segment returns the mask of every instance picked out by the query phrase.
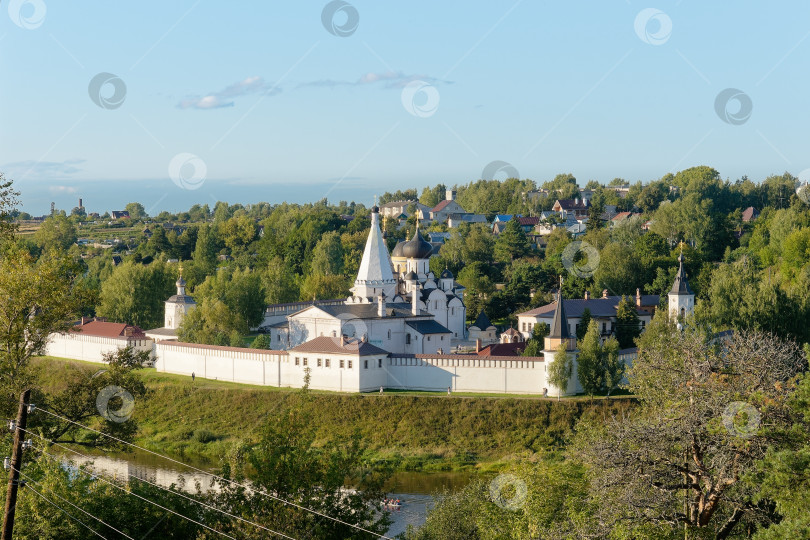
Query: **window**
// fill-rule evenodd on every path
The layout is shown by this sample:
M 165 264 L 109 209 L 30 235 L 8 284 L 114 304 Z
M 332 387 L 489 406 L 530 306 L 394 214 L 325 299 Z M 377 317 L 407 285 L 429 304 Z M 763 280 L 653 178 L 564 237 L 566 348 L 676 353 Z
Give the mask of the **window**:
M 411 336 L 408 332 L 408 334 L 406 334 L 405 339 L 406 344 L 410 344 L 411 342 Z
M 382 359 L 378 359 L 378 368 L 382 368 Z
M 341 369 L 345 367 L 345 362 L 342 358 L 340 361 L 339 359 L 339 366 Z
M 295 357 L 295 365 L 298 366 L 300 365 L 300 359 L 299 357 Z
M 353 361 L 352 360 L 348 360 L 348 369 L 352 369 L 353 365 Z
M 642 320 L 641 323 L 641 328 L 644 329 L 646 325 L 646 321 Z
M 389 329 L 387 333 L 387 336 L 390 341 L 391 338 L 391 330 Z
M 444 340 L 444 336 L 443 334 L 440 338 L 442 341 Z
M 368 369 L 368 360 L 364 360 L 364 369 Z
M 326 358 L 328 359 L 325 359 L 325 367 L 328 368 L 330 367 L 330 359 Z
M 323 359 L 319 358 L 317 360 L 317 367 L 322 367 L 322 360 Z
M 427 336 L 427 341 L 431 341 L 431 336 Z
M 606 333 L 606 324 L 604 321 L 602 324 L 602 332 L 603 334 Z
M 525 322 L 523 322 L 522 325 L 522 330 L 525 331 L 527 330 L 526 326 L 527 326 Z
M 303 366 L 307 366 L 308 364 L 308 358 L 304 357 L 303 360 Z

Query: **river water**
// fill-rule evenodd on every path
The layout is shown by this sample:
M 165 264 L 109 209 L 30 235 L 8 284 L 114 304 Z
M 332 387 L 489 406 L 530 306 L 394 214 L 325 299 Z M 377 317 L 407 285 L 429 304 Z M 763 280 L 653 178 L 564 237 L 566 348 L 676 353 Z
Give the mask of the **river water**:
M 408 525 L 419 526 L 424 523 L 428 510 L 434 502 L 432 495 L 448 491 L 453 492 L 461 489 L 473 479 L 474 473 L 458 472 L 424 473 L 420 472 L 398 472 L 391 477 L 385 486 L 390 498 L 401 499 L 402 508 L 390 511 L 393 523 L 388 532 L 389 537 L 404 532 Z M 126 480 L 131 476 L 167 487 L 173 484 L 187 492 L 194 493 L 198 483 L 203 490 L 211 489 L 211 477 L 147 452 L 136 451 L 132 453 L 102 454 L 92 455 L 93 467 L 100 472 L 121 480 Z M 179 460 L 203 470 L 211 470 L 208 466 L 185 459 Z M 65 457 L 80 464 L 89 461 L 66 452 Z

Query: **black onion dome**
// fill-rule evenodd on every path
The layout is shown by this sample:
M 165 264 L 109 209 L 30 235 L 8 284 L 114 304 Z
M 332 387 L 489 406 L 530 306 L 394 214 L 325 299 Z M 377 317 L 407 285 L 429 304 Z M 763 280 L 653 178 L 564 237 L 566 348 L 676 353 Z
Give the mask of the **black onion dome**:
M 392 251 L 391 256 L 394 257 L 403 257 L 402 250 L 403 252 L 403 245 L 406 243 L 403 241 L 399 241 L 395 246 Z
M 379 213 L 379 207 L 376 205 L 375 205 L 371 208 L 371 212 L 377 214 L 375 213 Z
M 440 278 L 443 279 L 453 279 L 454 277 L 452 273 L 449 269 L 446 269 L 441 273 Z
M 412 271 L 410 271 L 404 275 L 404 280 L 409 281 L 417 280 L 417 276 L 418 277 L 416 273 Z
M 405 243 L 402 249 L 402 255 L 407 258 L 418 259 L 426 259 L 431 256 L 433 249 L 432 245 L 419 235 L 418 228 L 413 238 L 409 241 Z

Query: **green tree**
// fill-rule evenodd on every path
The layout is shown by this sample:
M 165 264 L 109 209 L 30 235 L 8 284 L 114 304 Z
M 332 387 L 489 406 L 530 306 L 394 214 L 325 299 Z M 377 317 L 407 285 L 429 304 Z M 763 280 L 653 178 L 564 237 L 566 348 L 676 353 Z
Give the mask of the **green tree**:
M 199 228 L 192 258 L 195 267 L 204 275 L 210 275 L 216 269 L 217 259 L 217 249 L 216 240 L 210 225 L 204 222 Z
M 219 226 L 220 236 L 224 244 L 233 252 L 238 252 L 242 250 L 251 242 L 255 239 L 256 233 L 256 226 L 255 221 L 243 214 L 241 215 L 232 217 Z
M 256 444 L 241 447 L 225 466 L 225 477 L 242 480 L 250 469 L 252 490 L 231 483 L 219 482 L 220 491 L 212 494 L 213 503 L 230 513 L 259 523 L 297 538 L 365 538 L 369 535 L 343 523 L 356 524 L 378 535 L 384 534 L 391 523 L 388 514 L 378 510 L 383 496 L 382 485 L 387 475 L 367 469 L 365 462 L 365 447 L 359 434 L 337 439 L 316 442 L 316 429 L 310 416 L 298 407 L 266 423 Z M 256 530 L 252 526 L 220 514 L 211 518 L 217 530 L 240 538 L 256 535 Z M 312 510 L 335 519 L 326 519 L 303 509 Z M 306 392 L 298 399 L 307 400 Z M 345 490 L 346 485 L 354 486 L 352 490 Z
M 328 276 L 313 274 L 304 279 L 300 287 L 300 300 L 325 299 L 334 299 L 347 297 L 350 293 L 349 286 L 347 278 L 341 275 L 332 275 Z
M 270 338 L 268 334 L 259 334 L 253 341 L 251 344 L 251 348 L 258 349 L 270 349 L 271 344 L 270 342 Z
M 615 335 L 621 349 L 633 347 L 635 339 L 641 334 L 640 320 L 638 314 L 637 308 L 633 299 L 623 295 L 616 308 L 616 324 Z
M 214 298 L 203 298 L 197 307 L 189 312 L 183 319 L 180 327 L 177 332 L 178 339 L 183 342 L 217 345 L 230 345 L 232 333 L 241 336 L 248 334 L 249 329 L 243 318 L 233 311 L 221 300 Z
M 562 343 L 557 350 L 551 363 L 548 367 L 548 382 L 552 385 L 558 388 L 558 402 L 560 398 L 560 395 L 567 392 L 569 381 L 573 372 L 573 363 L 567 351 L 566 343 Z
M 544 349 L 545 337 L 549 335 L 550 329 L 547 323 L 536 323 L 532 329 L 532 334 L 530 338 L 527 342 L 526 348 L 524 349 L 523 356 L 535 357 L 539 357 Z
M 147 329 L 162 326 L 164 315 L 164 301 L 175 292 L 176 273 L 163 262 L 155 262 L 146 266 L 128 261 L 115 268 L 109 278 L 101 284 L 100 303 L 97 309 L 98 314 L 113 321 L 131 324 Z
M 256 328 L 263 322 L 266 305 L 264 300 L 265 294 L 260 273 L 247 269 L 239 269 L 225 268 L 210 276 L 195 289 L 195 297 L 199 301 L 205 298 L 223 301 L 230 311 L 242 319 L 248 328 Z
M 585 336 L 588 331 L 592 318 L 590 309 L 586 307 L 583 311 L 576 329 L 576 336 L 578 340 L 582 340 Z
M 34 239 L 38 246 L 45 250 L 56 249 L 66 250 L 72 246 L 77 240 L 77 232 L 76 225 L 68 218 L 63 215 L 59 214 L 47 218 L 34 235 Z
M 600 337 L 598 325 L 596 321 L 590 321 L 584 338 L 578 342 L 579 353 L 577 357 L 577 377 L 584 390 L 591 398 L 603 388 L 605 380 L 605 373 L 602 347 L 600 341 Z
M 502 262 L 511 262 L 516 259 L 526 256 L 530 250 L 530 243 L 519 222 L 516 218 L 510 220 L 495 242 L 494 250 L 495 260 Z
M 2 172 L 0 172 L 0 241 L 13 239 L 18 228 L 16 224 L 12 222 L 12 216 L 16 213 L 15 209 L 18 203 L 19 192 L 13 189 L 13 181 L 7 180 Z M 24 212 L 17 217 L 24 219 Z
M 591 518 L 588 537 L 675 537 L 685 528 L 702 537 L 727 538 L 747 534 L 745 529 L 768 516 L 767 509 L 756 504 L 756 492 L 741 479 L 770 448 L 777 450 L 791 443 L 784 430 L 791 428 L 785 386 L 805 364 L 798 347 L 767 334 L 755 332 L 738 332 L 719 343 L 704 328 L 689 326 L 680 332 L 662 311 L 641 337 L 638 354 L 629 373 L 629 388 L 639 402 L 635 415 L 582 422 L 573 449 L 591 470 L 590 497 L 600 507 Z
M 341 242 L 341 235 L 335 231 L 329 231 L 323 235 L 314 248 L 312 254 L 311 273 L 319 275 L 341 275 L 343 271 L 343 260 L 344 254 Z
M 602 346 L 602 355 L 605 379 L 604 386 L 608 396 L 621 385 L 622 380 L 624 379 L 626 368 L 625 362 L 619 358 L 619 344 L 615 337 L 610 337 Z
M 12 246 L 0 258 L 0 296 L 3 300 L 0 307 L 0 391 L 4 397 L 0 408 L 8 417 L 15 406 L 20 392 L 32 383 L 29 361 L 34 356 L 43 354 L 51 332 L 68 332 L 79 305 L 73 294 L 72 287 L 75 280 L 75 269 L 63 259 L 54 255 L 47 255 L 36 261 L 29 255 Z
M 137 220 L 142 219 L 148 217 L 145 210 L 143 204 L 136 202 L 133 202 L 126 204 L 125 209 L 129 214 L 130 218 Z
M 266 304 L 287 303 L 297 301 L 299 297 L 299 292 L 295 277 L 289 268 L 279 256 L 268 261 L 267 266 L 261 274 L 262 285 L 265 291 L 265 300 Z

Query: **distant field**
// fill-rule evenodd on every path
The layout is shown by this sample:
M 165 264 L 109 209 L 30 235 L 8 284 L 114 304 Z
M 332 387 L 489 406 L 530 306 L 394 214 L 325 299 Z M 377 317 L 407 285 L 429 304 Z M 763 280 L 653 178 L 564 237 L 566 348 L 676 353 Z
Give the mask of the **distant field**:
M 581 398 L 560 400 L 472 394 L 447 396 L 443 393 L 404 392 L 349 394 L 313 391 L 304 399 L 300 390 L 263 387 L 199 379 L 192 383 L 189 377 L 159 373 L 152 369 L 144 369 L 143 378 L 150 392 L 145 402 L 136 404 L 134 418 L 139 424 L 137 443 L 155 451 L 204 459 L 216 464 L 237 443 L 257 440 L 263 424 L 299 409 L 311 414 L 318 442 L 359 432 L 368 446 L 370 459 L 383 460 L 398 470 L 446 470 L 476 467 L 495 467 L 517 457 L 562 449 L 578 418 L 596 415 L 600 417 L 621 414 L 633 405 L 627 398 L 589 400 Z M 99 364 L 52 358 L 39 358 L 33 363 L 48 368 L 40 370 L 40 383 L 44 390 L 58 387 L 65 378 L 60 375 L 67 369 L 98 370 Z

